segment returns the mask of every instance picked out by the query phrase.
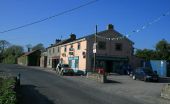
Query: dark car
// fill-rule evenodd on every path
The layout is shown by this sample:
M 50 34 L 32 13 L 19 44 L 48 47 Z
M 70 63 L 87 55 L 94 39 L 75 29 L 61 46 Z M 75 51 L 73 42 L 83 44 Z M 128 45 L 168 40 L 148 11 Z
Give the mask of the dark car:
M 156 72 L 153 72 L 152 69 L 148 68 L 144 68 L 142 67 L 140 68 L 136 68 L 138 69 L 134 70 L 132 78 L 135 80 L 137 79 L 145 81 L 159 81 L 159 77 Z

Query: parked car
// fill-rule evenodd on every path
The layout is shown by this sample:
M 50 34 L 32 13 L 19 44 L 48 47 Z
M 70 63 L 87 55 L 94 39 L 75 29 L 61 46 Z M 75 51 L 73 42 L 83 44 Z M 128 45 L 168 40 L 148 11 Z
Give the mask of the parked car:
M 136 68 L 138 69 L 134 70 L 132 77 L 134 80 L 139 79 L 139 80 L 148 81 L 159 81 L 159 77 L 156 72 L 154 72 L 151 70 L 153 69 L 147 68 L 139 67 L 141 68 Z
M 60 75 L 74 75 L 74 70 L 71 68 L 70 68 L 68 64 L 58 64 L 56 68 L 56 72 Z

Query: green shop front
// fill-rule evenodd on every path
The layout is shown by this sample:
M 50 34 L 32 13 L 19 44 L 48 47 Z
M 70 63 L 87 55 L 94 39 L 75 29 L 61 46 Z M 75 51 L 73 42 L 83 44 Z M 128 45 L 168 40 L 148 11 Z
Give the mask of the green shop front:
M 117 57 L 103 56 L 96 56 L 96 68 L 102 68 L 106 71 L 104 72 L 111 73 L 118 73 L 123 74 L 124 72 L 124 70 L 122 70 L 123 66 L 129 65 L 128 64 L 128 57 Z M 93 63 L 93 60 L 92 61 Z
M 79 66 L 79 57 L 77 56 L 73 56 L 75 57 L 69 57 L 68 59 L 69 65 L 72 69 L 77 70 L 78 70 Z

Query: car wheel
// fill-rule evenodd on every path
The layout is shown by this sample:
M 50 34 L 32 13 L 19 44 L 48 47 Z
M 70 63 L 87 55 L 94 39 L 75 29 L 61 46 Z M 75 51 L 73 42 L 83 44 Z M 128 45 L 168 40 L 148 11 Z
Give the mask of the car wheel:
M 134 75 L 132 76 L 133 80 L 136 80 L 136 76 Z

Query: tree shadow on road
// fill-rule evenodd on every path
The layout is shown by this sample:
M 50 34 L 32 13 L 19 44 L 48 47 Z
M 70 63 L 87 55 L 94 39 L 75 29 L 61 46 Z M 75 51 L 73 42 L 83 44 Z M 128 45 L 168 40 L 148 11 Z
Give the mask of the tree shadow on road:
M 38 92 L 40 91 L 36 90 L 36 86 L 32 85 L 21 85 L 18 92 L 19 94 L 19 104 L 55 104 L 51 101 L 45 96 Z

